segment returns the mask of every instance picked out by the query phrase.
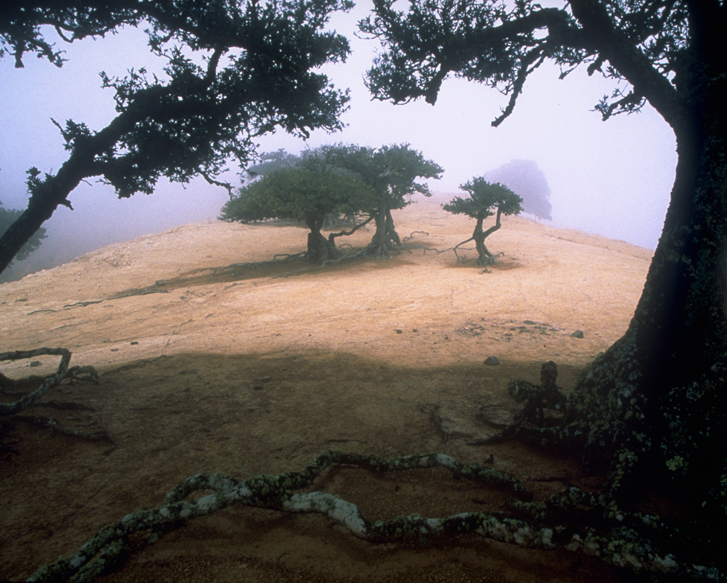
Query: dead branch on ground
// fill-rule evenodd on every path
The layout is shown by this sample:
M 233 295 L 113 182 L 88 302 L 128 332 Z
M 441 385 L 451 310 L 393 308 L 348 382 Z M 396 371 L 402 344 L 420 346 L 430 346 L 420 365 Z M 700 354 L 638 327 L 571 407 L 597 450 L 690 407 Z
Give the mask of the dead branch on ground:
M 60 433 L 93 440 L 102 439 L 112 440 L 106 431 L 90 433 L 61 427 L 54 418 L 27 415 L 23 417 L 17 414 L 36 404 L 41 405 L 38 401 L 52 389 L 57 386 L 64 380 L 69 380 L 72 384 L 77 380 L 91 381 L 98 384 L 98 374 L 94 368 L 89 366 L 76 366 L 69 368 L 71 357 L 71 352 L 62 348 L 43 348 L 28 351 L 7 352 L 0 354 L 0 361 L 12 361 L 21 360 L 43 356 L 60 356 L 61 360 L 55 373 L 47 377 L 32 376 L 22 379 L 12 379 L 0 373 L 0 384 L 4 387 L 17 387 L 40 382 L 39 387 L 32 391 L 24 393 L 20 399 L 10 403 L 0 403 L 0 416 L 6 416 L 13 420 L 49 427 Z M 73 403 L 60 403 L 56 401 L 41 404 L 58 409 L 79 408 L 89 408 Z

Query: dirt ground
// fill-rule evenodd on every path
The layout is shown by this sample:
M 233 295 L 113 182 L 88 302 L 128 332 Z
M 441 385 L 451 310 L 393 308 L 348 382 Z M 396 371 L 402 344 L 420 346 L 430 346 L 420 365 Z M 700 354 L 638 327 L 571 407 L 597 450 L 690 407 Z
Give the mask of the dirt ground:
M 652 252 L 622 242 L 545 226 L 523 218 L 508 218 L 487 243 L 500 262 L 483 274 L 473 261 L 457 262 L 453 252 L 435 253 L 470 237 L 473 221 L 445 213 L 436 199 L 422 200 L 395 214 L 398 231 L 411 248 L 387 260 L 356 261 L 314 270 L 302 262 L 249 265 L 303 250 L 307 232 L 295 226 L 212 223 L 189 225 L 101 249 L 65 265 L 0 286 L 0 352 L 60 346 L 73 351 L 72 365 L 93 365 L 100 374 L 100 383 L 62 384 L 26 413 L 55 417 L 63 427 L 108 432 L 112 440 L 87 441 L 2 417 L 0 464 L 0 580 L 23 580 L 42 564 L 72 555 L 100 528 L 137 509 L 160 506 L 169 490 L 193 473 L 219 471 L 240 479 L 301 469 L 317 454 L 329 448 L 388 456 L 439 451 L 464 462 L 485 463 L 516 475 L 541 498 L 570 484 L 596 488 L 601 477 L 584 475 L 577 462 L 513 443 L 487 446 L 467 445 L 497 432 L 516 410 L 505 389 L 510 378 L 538 382 L 540 365 L 553 359 L 559 367 L 559 385 L 569 391 L 581 369 L 625 332 L 643 285 Z M 123 567 L 102 581 L 253 582 L 431 581 L 608 582 L 624 580 L 625 574 L 587 558 L 564 552 L 538 552 L 472 537 L 392 545 L 373 545 L 357 539 L 325 517 L 234 507 L 191 522 L 150 545 L 139 543 Z M 379 475 L 356 469 L 329 470 L 316 487 L 356 503 L 370 521 L 414 513 L 432 517 L 502 507 L 507 496 L 451 477 L 444 469 Z M 52 373 L 57 357 L 2 363 L 1 372 L 15 378 Z M 353 247 L 364 245 L 372 231 L 355 235 Z M 497 356 L 499 366 L 484 365 L 487 356 Z M 75 409 L 59 409 L 57 402 L 77 404 Z M 0 395 L 6 403 L 18 396 Z

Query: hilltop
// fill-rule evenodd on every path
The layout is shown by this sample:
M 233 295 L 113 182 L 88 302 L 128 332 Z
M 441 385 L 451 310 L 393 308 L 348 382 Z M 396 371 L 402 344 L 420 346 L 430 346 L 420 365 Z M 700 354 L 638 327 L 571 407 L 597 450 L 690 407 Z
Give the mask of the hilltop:
M 317 269 L 301 262 L 266 263 L 277 254 L 296 254 L 305 248 L 306 230 L 286 224 L 248 225 L 213 223 L 187 225 L 101 249 L 58 267 L 0 286 L 2 351 L 64 346 L 73 352 L 72 365 L 92 365 L 101 373 L 100 384 L 63 385 L 43 399 L 81 404 L 88 410 L 33 409 L 35 414 L 53 415 L 65 426 L 106 430 L 114 442 L 87 442 L 18 423 L 4 435 L 17 453 L 3 455 L 0 488 L 0 578 L 21 579 L 46 562 L 72 554 L 101 527 L 138 508 L 158 506 L 172 487 L 195 472 L 222 471 L 239 478 L 301 469 L 314 455 L 330 448 L 388 456 L 441 450 L 463 462 L 482 462 L 492 454 L 492 467 L 516 474 L 543 497 L 569 483 L 595 487 L 601 477 L 585 475 L 575 460 L 561 459 L 512 443 L 482 447 L 467 444 L 497 432 L 495 421 L 506 421 L 516 408 L 505 389 L 512 377 L 538 383 L 541 363 L 553 359 L 560 369 L 559 384 L 568 391 L 584 366 L 625 332 L 642 289 L 652 252 L 621 242 L 508 217 L 487 242 L 491 251 L 504 253 L 486 274 L 474 266 L 475 251 L 468 262 L 458 263 L 453 253 L 435 253 L 470 237 L 473 221 L 445 213 L 436 200 L 422 200 L 394 214 L 398 231 L 410 248 L 387 260 L 354 261 Z M 301 578 L 314 581 L 412 581 L 430 574 L 433 581 L 616 581 L 619 573 L 570 554 L 527 551 L 470 538 L 442 548 L 369 546 L 317 516 L 281 516 L 268 511 L 234 508 L 195 522 L 132 555 L 123 571 L 104 577 L 105 581 L 269 581 Z M 417 512 L 427 516 L 494 507 L 502 500 L 436 470 L 378 477 L 361 470 L 336 470 L 319 486 L 354 502 L 373 519 Z M 2 373 L 16 377 L 53 372 L 56 359 L 45 357 L 2 366 Z M 372 232 L 358 232 L 350 243 L 363 246 Z M 484 366 L 487 356 L 497 356 L 500 366 Z

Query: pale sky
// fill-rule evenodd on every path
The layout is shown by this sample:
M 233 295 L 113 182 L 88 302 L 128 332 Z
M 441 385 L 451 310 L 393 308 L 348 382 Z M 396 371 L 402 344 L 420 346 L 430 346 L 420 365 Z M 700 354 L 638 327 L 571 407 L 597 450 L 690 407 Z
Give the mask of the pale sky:
M 661 231 L 676 167 L 675 141 L 671 129 L 650 106 L 638 115 L 619 116 L 604 123 L 592 107 L 603 95 L 612 92 L 614 83 L 579 71 L 559 82 L 557 70 L 546 64 L 530 78 L 514 112 L 498 129 L 490 126 L 508 99 L 488 87 L 456 79 L 445 81 L 435 107 L 422 102 L 396 106 L 371 100 L 362 79 L 376 49 L 376 42 L 352 37 L 356 21 L 367 13 L 370 2 L 360 2 L 352 14 L 335 17 L 330 26 L 349 37 L 353 51 L 346 64 L 330 66 L 324 70 L 339 88 L 351 87 L 351 108 L 342 118 L 348 127 L 340 133 L 313 132 L 308 147 L 343 142 L 375 147 L 406 142 L 446 169 L 442 180 L 429 183 L 434 192 L 456 193 L 458 185 L 514 159 L 535 160 L 550 184 L 554 226 L 573 228 L 622 240 L 653 249 Z M 15 69 L 13 59 L 0 60 L 0 197 L 6 209 L 26 206 L 25 171 L 34 165 L 44 172 L 55 172 L 66 158 L 62 140 L 50 117 L 62 124 L 68 119 L 85 123 L 93 130 L 100 130 L 114 115 L 113 91 L 100 89 L 99 71 L 122 76 L 127 69 L 149 65 L 150 59 L 143 32 L 131 28 L 101 40 L 62 45 L 69 60 L 60 70 L 28 54 L 24 69 Z M 157 231 L 188 222 L 214 220 L 228 193 L 197 179 L 185 189 L 179 184 L 160 183 L 154 195 L 137 194 L 131 199 L 117 200 L 111 188 L 97 183 L 83 184 L 69 197 L 76 211 L 60 208 L 47 224 L 49 237 L 38 252 L 65 260 L 95 247 Z M 284 148 L 296 154 L 306 143 L 280 132 L 260 139 L 260 152 Z M 235 166 L 226 179 L 237 181 Z

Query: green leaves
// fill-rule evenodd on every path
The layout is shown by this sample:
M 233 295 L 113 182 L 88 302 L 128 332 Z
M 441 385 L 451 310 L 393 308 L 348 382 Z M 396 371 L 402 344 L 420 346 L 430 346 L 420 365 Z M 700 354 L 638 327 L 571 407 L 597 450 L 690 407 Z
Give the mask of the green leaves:
M 374 193 L 358 174 L 343 169 L 321 164 L 319 160 L 311 158 L 303 162 L 300 166 L 280 169 L 267 174 L 255 182 L 240 189 L 239 195 L 224 205 L 220 219 L 229 221 L 252 222 L 275 218 L 284 219 L 292 219 L 304 222 L 312 229 L 319 230 L 326 216 L 330 214 L 354 214 L 364 210 L 374 203 Z
M 500 214 L 509 215 L 515 215 L 521 213 L 523 199 L 501 183 L 489 183 L 482 177 L 476 177 L 459 187 L 469 193 L 469 198 L 456 197 L 446 204 L 442 205 L 445 211 L 455 214 L 463 214 L 478 219 L 483 219 L 494 215 L 496 211 Z
M 337 144 L 321 148 L 321 155 L 327 163 L 358 173 L 366 183 L 370 185 L 380 197 L 386 200 L 388 209 L 402 208 L 408 204 L 407 196 L 419 193 L 430 196 L 427 184 L 416 182 L 417 178 L 439 178 L 443 170 L 439 165 L 427 159 L 419 152 L 410 148 L 409 144 L 383 146 L 377 149 L 353 145 Z

